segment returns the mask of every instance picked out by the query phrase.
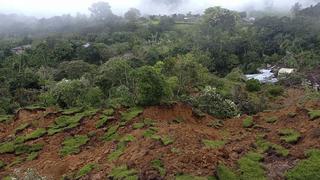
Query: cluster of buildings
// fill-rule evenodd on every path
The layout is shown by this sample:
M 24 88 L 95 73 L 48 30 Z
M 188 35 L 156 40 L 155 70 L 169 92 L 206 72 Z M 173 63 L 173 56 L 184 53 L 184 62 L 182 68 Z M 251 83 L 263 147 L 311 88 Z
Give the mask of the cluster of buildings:
M 250 74 L 245 76 L 249 79 L 256 79 L 260 81 L 262 83 L 276 83 L 281 77 L 285 77 L 292 74 L 297 73 L 297 70 L 293 68 L 284 68 L 273 66 L 275 67 L 270 67 L 266 69 L 260 69 L 258 74 Z M 303 86 L 307 86 L 317 91 L 320 91 L 320 65 L 319 67 L 314 69 L 314 70 L 307 72 L 302 84 Z

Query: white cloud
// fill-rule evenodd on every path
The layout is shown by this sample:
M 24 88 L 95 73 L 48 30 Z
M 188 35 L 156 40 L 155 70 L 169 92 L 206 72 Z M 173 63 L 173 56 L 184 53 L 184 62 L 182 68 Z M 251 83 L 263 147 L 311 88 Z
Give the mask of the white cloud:
M 153 14 L 162 13 L 173 13 L 193 11 L 199 12 L 204 9 L 210 6 L 221 6 L 232 9 L 241 10 L 248 7 L 259 9 L 260 8 L 265 7 L 266 3 L 273 2 L 274 6 L 284 9 L 289 9 L 296 1 L 302 2 L 313 1 L 311 0 L 267 0 L 189 0 L 189 3 L 182 4 L 179 8 L 173 9 L 169 9 L 164 6 L 156 6 L 143 2 L 146 0 L 103 0 L 109 2 L 112 7 L 112 10 L 117 14 L 121 14 L 128 10 L 131 7 L 136 7 L 140 9 L 145 13 Z M 11 13 L 19 13 L 28 15 L 45 16 L 49 16 L 65 14 L 75 14 L 78 12 L 84 13 L 88 13 L 88 7 L 93 3 L 100 0 L 0 0 L 0 12 Z
M 78 12 L 84 13 L 88 13 L 88 7 L 95 2 L 100 0 L 0 0 L 0 12 L 13 13 L 21 13 L 29 15 L 50 16 L 54 15 L 67 14 L 67 13 L 74 14 Z M 130 7 L 137 6 L 139 1 L 140 0 L 109 0 L 109 2 L 112 7 L 113 11 L 118 13 L 126 11 Z

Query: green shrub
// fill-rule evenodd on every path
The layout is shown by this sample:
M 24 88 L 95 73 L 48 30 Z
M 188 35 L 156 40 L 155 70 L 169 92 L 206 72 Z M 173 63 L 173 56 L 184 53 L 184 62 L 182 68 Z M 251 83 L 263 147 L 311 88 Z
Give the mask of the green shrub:
M 147 138 L 151 138 L 157 131 L 154 129 L 150 128 L 146 130 L 143 134 L 143 136 Z
M 263 153 L 267 152 L 270 148 L 272 143 L 268 142 L 267 140 L 263 139 L 263 136 L 258 136 L 257 141 L 256 139 L 256 144 L 258 151 L 259 152 Z
M 153 168 L 157 170 L 160 174 L 161 177 L 164 177 L 166 174 L 166 169 L 165 169 L 163 164 L 161 160 L 159 159 L 155 159 L 157 160 L 153 160 L 151 163 Z
M 160 142 L 165 146 L 172 144 L 174 141 L 171 137 L 167 136 L 162 136 L 154 134 L 156 132 L 154 131 L 149 131 L 151 132 L 147 132 L 151 134 L 150 138 L 158 141 L 162 141 Z
M 149 127 L 154 126 L 155 126 L 156 123 L 154 122 L 155 121 L 149 118 L 145 118 L 143 121 L 144 124 Z
M 76 174 L 76 179 L 80 179 L 81 177 L 85 176 L 95 169 L 96 165 L 94 164 L 88 164 L 86 165 L 79 170 Z
M 172 147 L 170 151 L 173 153 L 178 154 L 182 151 L 180 149 L 173 147 L 173 149 Z
M 140 129 L 144 127 L 146 125 L 143 123 L 134 123 L 133 125 L 133 129 Z
M 77 107 L 82 105 L 80 101 L 81 99 L 81 97 L 83 97 L 85 93 L 86 86 L 82 81 L 78 80 L 63 80 L 59 82 L 58 82 L 54 88 L 49 91 L 54 99 L 57 100 L 57 104 L 61 107 L 69 107 L 67 108 L 73 107 Z
M 263 161 L 263 156 L 261 154 L 252 152 L 248 152 L 250 153 L 247 153 L 244 157 L 253 161 L 260 162 L 262 159 Z
M 13 114 L 17 108 L 18 108 L 21 106 L 17 103 L 19 102 L 15 102 L 13 97 L 10 96 L 9 88 L 8 90 L 7 88 L 8 92 L 6 93 L 4 93 L 3 90 L 7 89 L 5 88 L 1 85 L 1 90 L 0 90 L 2 93 L 0 99 L 0 124 L 1 122 L 1 117 L 5 116 L 9 116 L 5 114 Z M 0 78 L 0 80 L 1 82 L 2 80 Z M 10 117 L 9 119 L 11 119 Z
M 261 137 L 258 137 L 256 143 L 257 148 L 259 152 L 264 153 L 271 149 L 275 150 L 276 153 L 281 156 L 286 157 L 289 155 L 289 150 L 279 145 L 275 144 L 272 143 L 267 141 Z
M 240 82 L 244 82 L 246 78 L 241 69 L 239 68 L 234 68 L 225 78 L 231 81 Z
M 320 157 L 320 149 L 308 149 L 310 150 L 306 150 L 304 154 L 305 154 L 306 157 L 312 157 L 310 156 L 316 157 Z
M 276 152 L 277 154 L 281 156 L 286 157 L 289 155 L 290 151 L 287 149 L 279 145 L 275 144 L 271 144 L 271 148 L 273 148 Z
M 233 101 L 236 103 L 239 109 L 240 111 L 241 109 L 242 114 L 246 114 L 250 115 L 259 113 L 260 112 L 261 112 L 267 108 L 267 96 L 262 95 L 257 93 L 251 93 L 249 92 L 244 88 L 240 85 L 235 85 L 237 86 L 234 86 L 232 90 L 231 89 Z
M 34 152 L 30 153 L 26 158 L 26 161 L 32 161 L 38 158 L 39 154 L 39 152 Z
M 99 87 L 92 87 L 87 79 L 83 78 L 80 80 L 63 80 L 59 82 L 48 91 L 40 95 L 39 98 L 43 105 L 47 106 L 58 105 L 63 108 L 67 108 L 83 106 L 98 107 L 102 105 L 104 97 L 103 93 Z
M 112 116 L 114 113 L 114 109 L 110 108 L 112 109 L 107 109 L 102 112 L 105 116 Z
M 295 143 L 299 140 L 301 136 L 300 132 L 297 131 L 293 129 L 284 129 L 280 131 L 279 134 L 281 137 L 280 139 L 288 143 Z
M 29 154 L 34 152 L 38 152 L 38 151 L 42 150 L 42 149 L 44 145 L 42 144 L 35 144 L 31 145 L 23 144 L 18 144 L 20 145 L 16 145 L 15 148 L 15 153 L 16 155 L 25 154 Z
M 87 109 L 83 112 L 78 115 L 85 117 L 90 117 L 96 115 L 99 110 L 100 109 L 93 108 L 89 108 Z
M 93 73 L 95 69 L 96 69 L 94 65 L 88 63 L 81 60 L 73 60 L 71 61 L 62 61 L 58 66 L 55 73 L 54 74 L 54 78 L 55 80 L 68 79 L 74 80 L 75 79 L 79 79 L 84 75 L 87 73 Z M 72 47 L 68 47 L 70 48 L 70 51 L 72 51 Z M 65 48 L 67 47 L 63 47 L 64 52 L 65 50 Z
M 274 123 L 278 121 L 278 118 L 276 117 L 269 117 L 264 120 L 268 123 Z
M 109 141 L 116 140 L 119 136 L 117 132 L 117 131 L 120 126 L 118 125 L 113 125 L 115 126 L 111 126 L 103 136 L 102 139 L 105 141 Z
M 150 127 L 155 125 L 154 121 L 151 119 L 145 118 L 147 119 L 143 119 L 143 122 L 134 123 L 133 126 L 132 124 L 133 129 L 141 129 L 145 127 Z
M 109 154 L 107 158 L 109 162 L 111 162 L 117 160 L 124 152 L 126 147 L 126 143 L 122 142 L 120 143 L 118 143 L 117 146 L 116 150 L 115 150 L 111 153 Z
M 208 148 L 212 148 L 214 149 L 223 147 L 225 144 L 225 142 L 223 141 L 217 140 L 219 141 L 206 140 L 202 140 L 203 144 Z
M 132 68 L 127 60 L 122 58 L 111 58 L 111 59 L 107 61 L 107 62 L 100 66 L 100 70 L 99 74 L 97 78 L 97 83 L 102 90 L 107 96 L 110 92 L 112 97 L 114 93 L 109 89 L 120 86 L 129 87 L 130 85 L 128 81 L 129 80 L 133 77 L 128 74 L 134 69 Z M 122 96 L 117 96 L 120 97 Z
M 128 134 L 128 135 L 123 136 L 125 137 L 120 138 L 119 142 L 133 142 L 135 139 L 136 138 L 132 135 Z
M 130 169 L 129 170 L 127 166 L 121 166 L 113 168 L 108 177 L 109 178 L 111 178 L 115 180 L 138 180 L 137 172 L 134 170 Z
M 41 137 L 47 133 L 46 129 L 42 128 L 39 128 L 37 129 L 29 134 L 28 134 L 21 136 L 17 137 L 15 141 L 17 143 L 23 143 L 27 141 L 37 139 Z
M 6 166 L 6 164 L 2 161 L 0 159 L 0 170 Z
M 25 159 L 20 157 L 16 157 L 14 161 L 7 165 L 7 167 L 12 167 L 25 161 Z
M 254 79 L 252 79 L 247 81 L 246 82 L 246 89 L 250 92 L 256 92 L 261 90 L 261 84 L 258 80 Z
M 164 136 L 160 138 L 162 139 L 161 140 L 162 144 L 166 146 L 171 144 L 175 141 L 170 137 L 168 136 Z
M 310 100 L 316 100 L 320 99 L 320 91 L 315 91 L 309 88 L 307 89 L 305 89 L 304 96 L 302 100 L 302 102 L 306 102 Z
M 110 89 L 109 93 L 110 95 L 108 101 L 108 105 L 110 105 L 112 107 L 119 107 L 123 106 L 127 107 L 134 106 L 135 104 L 135 99 L 133 94 L 127 86 L 123 85 L 116 87 Z
M 170 85 L 173 89 L 175 93 L 175 94 L 179 95 L 190 92 L 191 88 L 203 87 L 203 86 L 208 84 L 209 79 L 211 78 L 207 68 L 201 65 L 193 53 L 189 53 L 184 55 L 179 55 L 173 58 L 170 58 L 164 61 L 164 68 L 165 74 L 170 74 L 172 78 L 176 78 L 171 80 L 172 83 Z M 208 63 L 212 68 L 212 63 Z
M 0 154 L 9 153 L 13 153 L 15 150 L 15 143 L 13 142 L 3 142 L 5 143 L 1 143 L 0 146 Z
M 242 124 L 244 128 L 249 128 L 253 126 L 254 124 L 253 117 L 250 116 L 244 119 Z
M 105 115 L 101 116 L 99 120 L 96 124 L 96 128 L 99 129 L 97 128 L 101 128 L 106 125 L 110 117 L 109 117 Z
M 112 152 L 112 153 L 108 155 L 108 161 L 114 161 L 118 159 L 124 152 L 127 144 L 129 142 L 131 142 L 135 140 L 135 137 L 129 134 L 130 135 L 123 136 L 123 137 L 119 139 L 119 144 L 118 142 L 116 150 Z
M 240 177 L 241 180 L 267 180 L 266 175 L 262 166 L 260 163 L 263 157 L 260 154 L 254 153 L 251 152 L 246 155 L 238 160 L 238 162 L 241 174 Z
M 8 115 L 0 115 L 0 123 L 7 122 L 9 122 L 11 120 L 12 116 Z
M 86 144 L 89 140 L 88 136 L 86 135 L 77 135 L 77 136 L 66 138 L 62 144 L 63 146 L 61 150 L 60 149 L 60 154 L 63 156 L 65 156 L 73 154 L 78 154 L 80 151 L 80 147 Z
M 320 110 L 310 110 L 308 113 L 309 116 L 311 120 L 314 120 L 320 118 Z
M 301 86 L 301 85 L 306 78 L 303 74 L 295 72 L 296 73 L 286 75 L 282 75 L 279 79 L 279 84 L 280 84 L 286 87 L 294 87 Z
M 273 96 L 276 97 L 282 95 L 284 92 L 284 90 L 282 86 L 272 86 L 268 88 L 268 93 Z
M 139 115 L 143 112 L 143 108 L 137 107 L 133 107 L 135 108 L 131 108 L 126 111 L 127 112 L 122 112 L 121 115 L 121 119 L 123 122 L 127 122 L 131 120 Z
M 80 122 L 83 117 L 83 115 L 81 114 L 77 114 L 73 116 L 62 116 L 56 119 L 54 124 L 50 126 L 48 131 L 48 135 L 53 135 L 60 132 L 70 129 L 74 128 L 80 125 Z
M 42 149 L 44 145 L 42 144 L 34 144 L 30 145 L 26 144 L 20 144 L 20 142 L 18 143 L 15 141 L 11 141 L 13 142 L 7 142 L 0 144 L 0 154 L 9 153 L 15 153 L 17 155 L 24 154 L 28 154 L 42 150 Z
M 307 159 L 299 161 L 297 165 L 292 169 L 288 170 L 285 174 L 286 179 L 291 180 L 319 180 L 320 178 L 320 170 L 319 172 L 320 166 L 320 150 L 314 150 L 308 153 L 307 154 Z
M 209 86 L 208 86 L 197 96 L 193 98 L 191 98 L 191 102 L 194 107 L 199 109 L 202 111 L 219 118 L 228 118 L 233 117 L 239 114 L 238 108 L 237 107 L 233 101 L 226 99 L 221 95 L 218 93 L 216 89 Z
M 194 176 L 183 174 L 181 175 L 177 175 L 175 178 L 175 180 L 209 180 L 209 178 L 205 177 Z
M 81 97 L 82 104 L 87 106 L 94 107 L 99 107 L 103 105 L 104 97 L 104 95 L 102 91 L 99 87 L 91 87 L 89 88 L 88 88 L 83 97 Z
M 48 105 L 58 104 L 60 107 L 67 108 L 83 106 L 87 106 L 96 107 L 101 105 L 105 96 L 103 94 L 99 87 L 93 87 L 89 86 L 90 84 L 87 79 L 82 78 L 81 80 L 63 80 L 59 82 L 49 90 L 50 91 L 40 96 L 43 102 L 43 104 Z
M 45 107 L 51 107 L 57 105 L 58 103 L 57 99 L 53 95 L 51 92 L 43 92 L 45 93 L 41 93 L 38 97 L 39 101 L 39 103 Z
M 25 123 L 23 124 L 22 124 L 19 126 L 14 130 L 14 134 L 16 134 L 20 132 L 21 132 L 27 128 L 32 124 L 28 123 Z
M 65 109 L 63 110 L 62 115 L 72 115 L 80 113 L 81 113 L 86 109 L 83 107 L 73 107 L 75 108 Z
M 158 104 L 169 96 L 167 93 L 167 89 L 169 89 L 169 86 L 165 80 L 163 75 L 157 72 L 153 67 L 149 66 L 144 66 L 136 70 L 135 76 L 137 83 L 136 87 L 137 93 L 137 98 L 138 104 L 143 106 L 156 105 Z
M 11 176 L 7 176 L 2 179 L 3 180 L 14 180 Z
M 238 180 L 238 178 L 236 174 L 229 168 L 223 165 L 219 165 L 217 168 L 217 176 L 219 180 Z

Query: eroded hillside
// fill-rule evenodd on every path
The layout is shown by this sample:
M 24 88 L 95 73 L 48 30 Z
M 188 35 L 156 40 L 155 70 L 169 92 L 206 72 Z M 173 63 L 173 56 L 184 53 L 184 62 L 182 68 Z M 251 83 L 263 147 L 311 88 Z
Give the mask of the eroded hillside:
M 220 120 L 208 115 L 202 115 L 194 112 L 190 106 L 180 103 L 163 106 L 155 106 L 146 108 L 116 109 L 75 109 L 60 111 L 53 109 L 20 109 L 15 116 L 2 121 L 0 135 L 1 139 L 0 150 L 1 170 L 0 177 L 13 176 L 21 178 L 25 176 L 42 177 L 49 179 L 101 179 L 175 179 L 208 179 L 212 178 L 227 179 L 239 177 L 243 179 L 283 179 L 291 174 L 286 172 L 295 167 L 302 159 L 307 159 L 306 152 L 311 149 L 320 149 L 320 121 L 319 116 L 320 102 L 312 101 L 299 104 L 293 97 L 288 97 L 278 101 L 287 107 L 272 111 L 266 111 L 253 116 L 244 115 L 238 118 L 224 120 Z M 318 168 L 319 164 L 315 167 L 309 164 L 309 168 Z M 320 154 L 314 150 L 315 157 Z

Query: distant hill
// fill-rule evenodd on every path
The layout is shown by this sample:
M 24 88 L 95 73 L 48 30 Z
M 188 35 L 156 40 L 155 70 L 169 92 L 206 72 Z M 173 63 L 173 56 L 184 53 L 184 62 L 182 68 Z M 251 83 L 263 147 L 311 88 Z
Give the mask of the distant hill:
M 300 11 L 299 14 L 300 15 L 314 17 L 320 17 L 320 3 L 316 4 L 315 6 L 311 6 Z
M 21 15 L 13 14 L 0 14 L 0 35 L 5 33 L 8 34 L 8 33 L 13 34 L 17 34 L 22 35 L 29 30 L 31 30 L 31 27 L 37 23 L 37 19 L 34 17 L 25 16 Z

